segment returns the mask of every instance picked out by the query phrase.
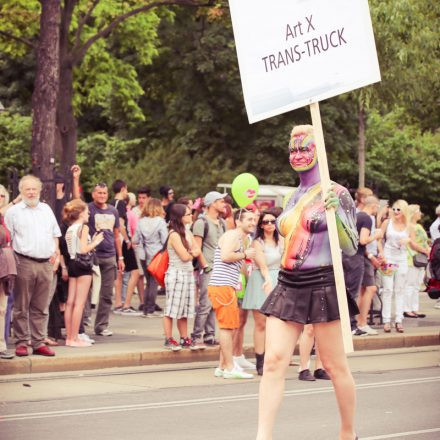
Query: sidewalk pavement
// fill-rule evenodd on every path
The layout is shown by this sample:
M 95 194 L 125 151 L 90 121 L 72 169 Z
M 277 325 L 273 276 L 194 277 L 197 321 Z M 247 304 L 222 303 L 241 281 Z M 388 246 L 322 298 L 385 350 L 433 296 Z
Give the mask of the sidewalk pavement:
M 97 341 L 92 347 L 82 348 L 74 348 L 63 346 L 54 347 L 56 357 L 31 356 L 0 361 L 0 375 L 21 374 L 101 369 L 106 368 L 211 361 L 218 359 L 218 346 L 196 351 L 184 350 L 172 352 L 163 349 L 164 338 L 161 318 L 146 318 L 138 316 L 124 316 L 111 313 L 110 328 L 113 332 L 113 336 L 95 336 L 91 327 L 86 327 L 88 334 Z M 427 317 L 415 319 L 404 318 L 405 333 L 401 334 L 393 329 L 391 333 L 385 334 L 380 326 L 373 325 L 380 333 L 376 336 L 368 336 L 354 337 L 354 351 L 439 345 L 440 309 L 434 309 L 435 301 L 431 300 L 425 292 L 420 295 L 420 313 L 426 313 Z M 253 325 L 252 313 L 245 328 L 244 351 L 246 357 L 254 358 L 252 339 Z M 158 295 L 158 304 L 164 306 L 164 297 Z M 178 339 L 177 328 L 174 322 L 174 337 Z M 189 320 L 188 329 L 191 334 L 193 321 Z M 133 306 L 137 306 L 137 296 L 133 301 Z

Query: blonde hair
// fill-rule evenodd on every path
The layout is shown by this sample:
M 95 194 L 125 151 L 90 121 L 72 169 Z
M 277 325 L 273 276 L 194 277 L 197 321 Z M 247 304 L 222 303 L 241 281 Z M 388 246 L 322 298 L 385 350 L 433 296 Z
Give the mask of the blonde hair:
M 314 134 L 313 126 L 311 125 L 297 125 L 299 126 L 294 126 L 291 133 L 291 138 L 298 135 L 303 133 L 309 135 L 313 136 Z
M 128 200 L 128 204 L 132 207 L 134 207 L 136 204 L 136 197 L 134 193 L 130 192 L 128 192 L 127 195 Z
M 420 205 L 416 204 L 410 204 L 408 207 L 408 211 L 409 221 L 410 223 L 415 224 L 418 222 L 414 220 L 415 213 L 416 214 L 419 210 L 420 212 Z
M 37 177 L 33 175 L 26 175 L 22 177 L 19 182 L 19 189 L 20 193 L 22 192 L 24 183 L 27 181 L 34 181 L 37 185 L 40 192 L 42 188 L 42 183 L 40 179 Z
M 63 212 L 63 220 L 69 225 L 73 223 L 78 219 L 82 212 L 84 212 L 87 208 L 87 204 L 79 199 L 74 199 L 64 205 Z
M 392 207 L 400 208 L 401 211 L 404 218 L 404 223 L 407 227 L 409 225 L 410 221 L 408 209 L 408 204 L 405 200 L 401 199 L 399 199 L 393 203 Z M 394 221 L 395 220 L 395 216 L 394 211 L 391 211 L 391 217 Z
M 163 208 L 162 204 L 160 200 L 155 198 L 151 198 L 144 206 L 141 213 L 141 217 L 156 217 L 158 216 L 163 217 L 165 216 L 165 212 Z
M 5 196 L 2 204 L 0 204 L 0 208 L 9 204 L 9 194 L 7 190 L 4 186 L 0 184 L 0 193 L 3 193 L 4 195 Z

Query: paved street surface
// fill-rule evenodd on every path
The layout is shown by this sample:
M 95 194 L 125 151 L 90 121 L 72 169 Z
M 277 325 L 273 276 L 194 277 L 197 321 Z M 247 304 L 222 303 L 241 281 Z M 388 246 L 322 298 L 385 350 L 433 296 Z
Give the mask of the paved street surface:
M 215 363 L 169 365 L 106 370 L 102 372 L 75 372 L 51 374 L 9 376 L 0 379 L 0 439 L 5 440 L 60 440 L 95 439 L 118 440 L 173 439 L 246 440 L 255 438 L 257 411 L 258 378 L 248 381 L 229 381 L 212 377 Z M 358 388 L 357 428 L 360 438 L 366 440 L 396 438 L 424 440 L 440 439 L 439 397 L 440 391 L 439 347 L 420 347 L 409 349 L 379 350 L 350 357 L 350 362 Z M 338 418 L 335 400 L 331 384 L 325 380 L 309 383 L 297 381 L 297 366 L 291 366 L 286 384 L 286 393 L 277 423 L 274 439 L 337 439 Z

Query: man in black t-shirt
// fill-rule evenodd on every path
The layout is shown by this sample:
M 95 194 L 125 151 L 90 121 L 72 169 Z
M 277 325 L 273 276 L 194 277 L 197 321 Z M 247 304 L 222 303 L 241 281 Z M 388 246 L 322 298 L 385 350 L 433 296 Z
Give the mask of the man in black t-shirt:
M 372 235 L 371 236 L 372 220 L 370 216 L 367 212 L 361 211 L 356 214 L 357 217 L 356 224 L 359 237 L 359 243 L 357 253 L 351 257 L 343 256 L 343 263 L 345 283 L 347 292 L 351 296 L 353 300 L 357 301 L 360 291 L 363 278 L 365 265 L 364 262 L 366 247 L 366 245 L 375 240 L 380 236 L 380 231 Z M 357 328 L 357 321 L 355 317 L 351 315 L 351 324 L 352 334 L 356 336 L 363 336 L 368 333 Z M 378 199 L 372 196 L 369 197 L 378 201 Z M 365 210 L 367 205 L 366 204 L 364 208 Z
M 117 180 L 113 183 L 112 188 L 115 194 L 114 200 L 110 203 L 115 206 L 119 214 L 120 222 L 120 232 L 122 240 L 122 253 L 125 265 L 125 273 L 130 273 L 127 287 L 126 296 L 122 304 L 123 272 L 118 272 L 115 284 L 115 306 L 113 312 L 119 314 L 130 316 L 140 316 L 142 313 L 131 307 L 131 299 L 136 285 L 139 278 L 139 272 L 137 263 L 129 232 L 127 217 L 127 205 L 126 201 L 128 190 L 127 184 L 121 180 Z

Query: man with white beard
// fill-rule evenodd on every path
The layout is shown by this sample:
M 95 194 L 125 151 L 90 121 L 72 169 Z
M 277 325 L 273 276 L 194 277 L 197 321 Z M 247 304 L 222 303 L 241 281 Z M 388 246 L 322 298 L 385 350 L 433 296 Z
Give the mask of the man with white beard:
M 11 234 L 12 247 L 17 257 L 17 275 L 14 292 L 14 305 L 13 322 L 17 356 L 28 356 L 27 342 L 31 341 L 34 354 L 46 356 L 54 356 L 55 354 L 45 343 L 50 290 L 53 276 L 53 267 L 60 255 L 58 239 L 61 235 L 55 216 L 49 205 L 39 201 L 42 185 L 40 179 L 31 175 L 26 175 L 19 182 L 21 201 L 9 209 L 5 216 L 5 224 Z

